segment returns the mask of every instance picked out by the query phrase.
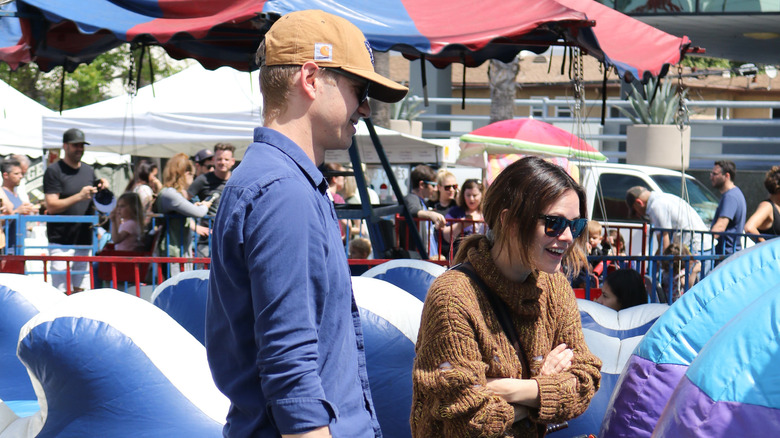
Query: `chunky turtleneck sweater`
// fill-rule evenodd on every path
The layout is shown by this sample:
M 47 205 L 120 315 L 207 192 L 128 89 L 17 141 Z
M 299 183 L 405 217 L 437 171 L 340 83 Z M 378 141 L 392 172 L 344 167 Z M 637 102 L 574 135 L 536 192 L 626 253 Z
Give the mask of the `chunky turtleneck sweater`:
M 510 404 L 486 389 L 486 378 L 522 378 L 522 363 L 496 317 L 486 296 L 466 274 L 452 270 L 444 273 L 432 284 L 425 301 L 418 338 L 413 373 L 413 401 L 411 419 L 412 435 L 417 438 L 447 437 L 535 437 L 543 435 L 544 424 L 563 422 L 583 413 L 599 386 L 601 361 L 590 352 L 585 343 L 578 309 L 573 291 L 564 275 L 532 272 L 523 283 L 512 282 L 500 273 L 491 256 L 487 239 L 483 239 L 477 248 L 469 249 L 468 259 L 479 276 L 507 306 L 529 365 L 531 378 L 537 382 L 539 389 L 540 409 L 530 409 L 530 421 L 522 420 L 513 424 L 514 410 Z M 562 342 L 575 353 L 568 371 L 548 376 L 538 375 L 545 355 Z

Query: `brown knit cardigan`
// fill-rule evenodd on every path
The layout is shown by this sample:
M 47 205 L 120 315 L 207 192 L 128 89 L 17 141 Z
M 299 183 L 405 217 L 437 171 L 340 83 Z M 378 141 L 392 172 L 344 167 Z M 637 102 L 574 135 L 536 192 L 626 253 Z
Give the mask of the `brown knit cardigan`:
M 513 422 L 514 408 L 501 398 L 488 392 L 485 386 L 487 377 L 522 378 L 522 366 L 514 348 L 503 331 L 485 295 L 466 274 L 452 270 L 444 273 L 432 284 L 425 301 L 417 344 L 413 373 L 413 401 L 411 417 L 412 436 L 418 438 L 447 437 L 536 437 L 542 435 L 540 425 L 563 422 L 583 413 L 599 386 L 601 361 L 590 352 L 584 340 L 579 313 L 574 294 L 565 276 L 561 274 L 532 273 L 522 284 L 512 282 L 501 274 L 490 256 L 488 241 L 484 238 L 478 248 L 469 249 L 468 259 L 479 276 L 507 305 L 531 370 L 530 375 L 538 382 L 541 405 L 539 409 L 531 409 L 530 421 Z M 562 342 L 574 351 L 571 368 L 565 372 L 549 376 L 538 375 L 544 356 Z

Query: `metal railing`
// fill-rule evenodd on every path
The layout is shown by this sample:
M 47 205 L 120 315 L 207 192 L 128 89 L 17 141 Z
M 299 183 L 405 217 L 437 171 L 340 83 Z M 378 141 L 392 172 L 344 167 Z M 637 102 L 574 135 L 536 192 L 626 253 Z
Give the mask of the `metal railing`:
M 691 160 L 710 160 L 713 154 L 711 147 L 735 144 L 766 145 L 780 145 L 780 119 L 701 119 L 695 118 L 688 121 L 692 128 L 691 137 Z M 423 129 L 423 137 L 432 138 L 446 138 L 457 137 L 489 123 L 490 115 L 470 114 L 439 114 L 430 110 L 420 115 L 415 119 L 424 122 L 450 122 L 450 130 Z M 612 144 L 627 141 L 624 127 L 633 124 L 629 119 L 622 117 L 607 117 L 604 129 L 600 128 L 600 117 L 586 117 L 581 120 L 585 127 L 581 133 L 577 132 L 585 141 Z M 559 113 L 560 108 L 569 112 L 574 103 L 570 100 L 544 97 L 528 99 L 515 99 L 515 108 L 526 108 L 529 115 L 535 111 L 541 114 L 533 117 L 554 124 L 573 124 L 577 121 L 571 117 L 555 117 L 550 115 Z M 725 100 L 701 101 L 686 99 L 686 105 L 692 109 L 780 109 L 780 101 L 729 101 Z M 711 130 L 726 127 L 760 127 L 769 128 L 773 132 L 768 135 L 713 135 Z M 737 162 L 753 159 L 780 161 L 780 154 L 718 154 L 719 158 L 727 159 Z M 459 98 L 430 97 L 428 101 L 430 106 L 459 107 L 463 101 Z M 491 98 L 466 98 L 466 106 L 490 106 Z M 630 109 L 630 102 L 618 99 L 607 99 L 606 104 L 608 109 L 620 107 Z M 625 153 L 611 148 L 601 149 L 608 158 L 615 160 L 625 158 Z M 585 108 L 601 108 L 602 100 L 585 100 Z M 424 99 L 419 96 L 409 96 L 409 103 L 423 105 Z

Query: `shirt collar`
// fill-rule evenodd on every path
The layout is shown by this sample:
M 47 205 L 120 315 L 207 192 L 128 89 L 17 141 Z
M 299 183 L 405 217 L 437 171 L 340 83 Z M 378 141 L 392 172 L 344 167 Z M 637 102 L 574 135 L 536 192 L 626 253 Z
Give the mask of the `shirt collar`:
M 286 155 L 295 162 L 313 186 L 317 188 L 322 194 L 327 191 L 328 185 L 323 175 L 310 159 L 297 144 L 283 134 L 275 130 L 263 127 L 255 128 L 254 135 L 254 142 L 264 143 L 276 148 Z

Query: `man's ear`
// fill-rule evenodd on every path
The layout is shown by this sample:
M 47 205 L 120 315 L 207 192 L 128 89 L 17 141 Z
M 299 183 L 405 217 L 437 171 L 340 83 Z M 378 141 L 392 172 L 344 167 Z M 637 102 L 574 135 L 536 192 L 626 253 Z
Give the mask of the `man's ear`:
M 316 80 L 319 74 L 319 67 L 313 61 L 309 61 L 300 67 L 299 74 L 301 75 L 296 77 L 296 81 L 301 87 L 305 95 L 306 95 L 312 99 L 316 96 L 316 92 L 317 84 Z

